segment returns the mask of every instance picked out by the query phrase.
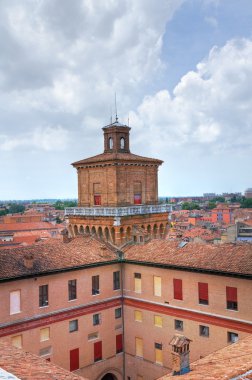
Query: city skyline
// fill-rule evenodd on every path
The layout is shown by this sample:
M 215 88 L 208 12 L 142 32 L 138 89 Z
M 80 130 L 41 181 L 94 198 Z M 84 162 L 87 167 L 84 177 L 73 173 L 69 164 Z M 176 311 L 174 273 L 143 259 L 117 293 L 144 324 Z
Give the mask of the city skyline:
M 252 138 L 252 89 L 252 29 L 251 24 L 252 6 L 249 0 L 240 1 L 196 0 L 119 2 L 115 1 L 99 2 L 92 5 L 87 1 L 77 1 L 70 5 L 65 1 L 19 1 L 1 3 L 0 22 L 1 32 L 0 90 L 1 106 L 0 121 L 1 199 L 77 198 L 77 176 L 70 163 L 103 152 L 102 127 L 110 122 L 111 113 L 114 119 L 114 95 L 116 91 L 119 120 L 131 126 L 131 152 L 164 160 L 159 175 L 159 196 L 199 195 L 208 192 L 243 192 L 251 185 L 249 175 L 251 164 Z

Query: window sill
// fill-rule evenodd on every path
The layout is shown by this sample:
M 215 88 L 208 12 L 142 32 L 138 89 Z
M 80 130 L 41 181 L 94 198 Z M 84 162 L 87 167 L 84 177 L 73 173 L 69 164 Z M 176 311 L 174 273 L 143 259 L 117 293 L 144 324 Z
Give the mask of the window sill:
M 15 315 L 22 313 L 22 311 L 20 311 L 16 312 L 10 313 L 10 316 Z
M 226 307 L 226 311 L 237 312 L 240 310 L 236 309 L 238 310 L 234 309 L 227 309 Z
M 67 301 L 69 302 L 72 302 L 77 300 L 77 298 L 73 299 Z
M 48 308 L 49 306 L 50 305 L 46 305 L 42 306 L 39 306 L 39 309 Z

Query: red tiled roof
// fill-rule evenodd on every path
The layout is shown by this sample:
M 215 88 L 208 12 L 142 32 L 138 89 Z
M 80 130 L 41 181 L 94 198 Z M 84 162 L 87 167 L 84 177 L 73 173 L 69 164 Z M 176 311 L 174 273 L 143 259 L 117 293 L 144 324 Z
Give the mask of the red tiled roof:
M 237 342 L 212 353 L 203 358 L 198 360 L 191 364 L 191 372 L 187 373 L 182 376 L 173 376 L 169 373 L 158 380 L 161 380 L 200 380 L 225 380 L 234 378 L 242 380 L 248 379 L 252 379 L 252 373 L 245 375 L 247 372 L 252 370 L 252 337 L 251 335 Z
M 85 380 L 84 378 L 70 372 L 35 355 L 27 352 L 21 349 L 13 347 L 5 342 L 0 341 L 0 367 L 6 371 L 22 380 L 79 380 Z
M 163 161 L 158 159 L 150 158 L 137 155 L 130 153 L 104 153 L 97 155 L 72 163 L 73 166 L 80 166 L 88 164 L 96 163 L 101 162 L 109 162 L 113 161 L 117 162 L 121 161 L 134 162 L 143 162 L 154 163 L 160 165 L 164 162 Z
M 67 243 L 63 243 L 62 240 L 54 239 L 48 239 L 44 242 L 42 241 L 30 246 L 14 248 L 10 251 L 10 249 L 4 249 L 0 250 L 0 279 L 4 280 L 5 279 L 16 278 L 28 275 L 44 273 L 67 269 L 116 260 L 116 254 L 106 246 L 100 242 L 90 237 L 78 237 Z M 28 254 L 34 254 L 34 264 L 32 269 L 27 269 L 24 264 L 24 257 Z
M 204 270 L 208 271 L 230 273 L 251 276 L 252 274 L 252 244 L 246 243 L 238 243 L 234 244 L 228 243 L 220 245 L 192 243 L 188 243 L 182 248 L 179 247 L 179 243 L 175 241 L 171 241 L 160 239 L 155 239 L 143 245 L 128 246 L 125 250 L 125 259 L 140 262 L 147 262 L 153 264 L 159 264 L 181 268 L 188 268 L 198 270 Z
M 57 223 L 56 225 L 54 225 L 48 222 L 33 222 L 27 223 L 23 222 L 25 223 L 4 223 L 0 224 L 0 231 L 16 231 L 35 230 L 39 230 L 58 229 L 63 227 L 58 227 Z

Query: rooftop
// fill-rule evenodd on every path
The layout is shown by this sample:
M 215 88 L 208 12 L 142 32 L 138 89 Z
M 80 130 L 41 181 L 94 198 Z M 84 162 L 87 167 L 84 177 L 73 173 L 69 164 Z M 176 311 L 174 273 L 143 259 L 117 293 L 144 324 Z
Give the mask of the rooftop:
M 7 380 L 67 380 L 85 380 L 84 378 L 79 376 L 51 363 L 35 355 L 14 347 L 6 343 L 1 341 L 0 344 L 0 379 Z
M 24 222 L 25 223 L 1 223 L 0 226 L 0 232 L 3 231 L 17 231 L 36 230 L 41 230 L 46 229 L 44 230 L 51 229 L 57 229 L 62 228 L 62 224 L 60 227 L 58 225 L 54 225 L 48 222 L 32 222 L 28 223 Z
M 56 239 L 49 239 L 44 242 L 42 241 L 30 246 L 13 248 L 10 253 L 10 249 L 0 249 L 0 280 L 3 281 L 11 279 L 47 273 L 81 267 L 90 266 L 94 264 L 100 264 L 118 259 L 113 250 L 100 242 L 90 237 L 82 237 L 82 236 L 72 240 L 68 243 L 64 243 L 60 240 Z M 24 260 L 26 255 L 34 255 L 33 269 L 27 269 L 24 264 Z
M 135 245 L 126 247 L 125 252 L 125 259 L 128 261 L 166 266 L 175 268 L 202 271 L 240 275 L 246 277 L 252 277 L 252 245 L 248 243 L 243 243 L 215 245 L 211 244 L 187 243 L 181 248 L 178 243 L 179 242 L 155 239 L 143 245 Z
M 72 165 L 76 167 L 85 165 L 102 163 L 103 164 L 124 162 L 131 163 L 136 163 L 151 164 L 160 165 L 164 162 L 162 160 L 151 158 L 141 156 L 130 153 L 104 153 L 97 155 L 72 163 Z
M 247 380 L 252 379 L 252 337 L 251 335 L 239 341 L 198 360 L 191 364 L 191 372 L 187 373 L 182 376 L 173 376 L 169 374 L 159 379 L 160 380 L 173 380 L 177 379 L 184 380 L 228 380 Z

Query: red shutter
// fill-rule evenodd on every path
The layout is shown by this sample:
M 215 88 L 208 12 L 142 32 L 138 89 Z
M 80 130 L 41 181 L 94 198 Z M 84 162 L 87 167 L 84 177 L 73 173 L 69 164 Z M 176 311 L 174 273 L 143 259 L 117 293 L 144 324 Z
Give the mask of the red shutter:
M 102 359 L 102 341 L 100 341 L 95 343 L 94 344 L 94 360 L 95 362 L 98 361 Z
M 209 301 L 208 300 L 208 283 L 203 283 L 199 282 L 198 285 L 199 300 Z
M 233 302 L 237 302 L 237 288 L 235 287 L 228 287 L 227 285 L 226 289 L 226 293 L 227 301 Z
M 94 205 L 101 205 L 101 195 L 94 195 Z
M 79 348 L 71 350 L 70 351 L 70 371 L 74 371 L 78 369 L 79 369 Z
M 116 353 L 119 353 L 123 351 L 123 338 L 122 334 L 118 334 L 120 335 L 116 335 Z
M 134 197 L 134 204 L 141 204 L 142 203 L 141 194 L 135 194 Z
M 182 287 L 182 280 L 180 279 L 173 279 L 174 293 L 174 299 L 183 300 Z

